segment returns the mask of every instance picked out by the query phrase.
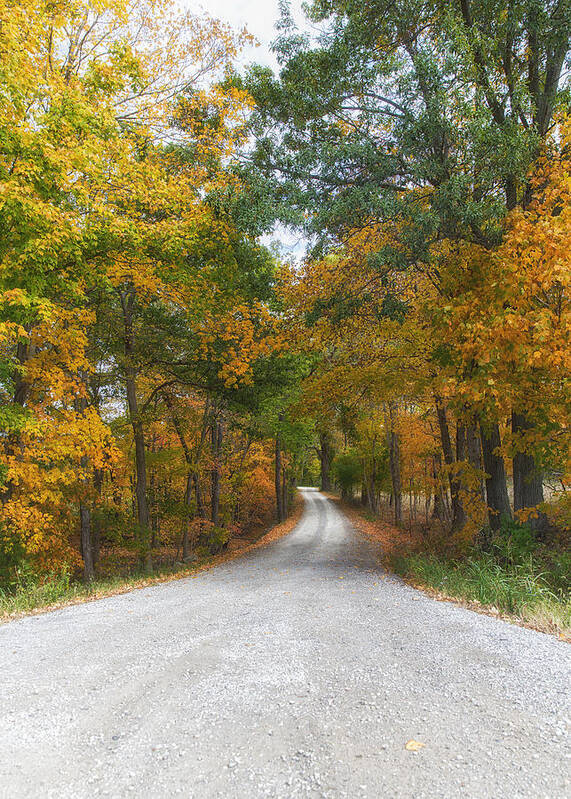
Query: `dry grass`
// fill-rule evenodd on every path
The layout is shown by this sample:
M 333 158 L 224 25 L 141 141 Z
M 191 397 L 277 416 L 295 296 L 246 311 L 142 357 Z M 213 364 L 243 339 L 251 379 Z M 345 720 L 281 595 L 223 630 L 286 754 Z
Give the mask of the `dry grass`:
M 253 543 L 241 538 L 232 539 L 232 545 L 222 553 L 161 574 L 133 577 L 118 576 L 97 580 L 88 586 L 81 583 L 71 583 L 67 577 L 59 582 L 55 577 L 53 582 L 11 595 L 0 595 L 0 623 L 5 623 L 22 617 L 49 612 L 67 606 L 79 604 L 148 587 L 154 585 L 190 577 L 196 577 L 200 574 L 252 551 L 274 542 L 291 532 L 298 522 L 303 512 L 304 502 L 302 495 L 297 492 L 292 512 L 286 521 L 271 528 Z M 56 595 L 58 600 L 52 601 Z
M 381 545 L 383 565 L 389 570 L 399 574 L 405 581 L 439 601 L 453 602 L 474 611 L 555 636 L 571 643 L 571 602 L 565 592 L 554 591 L 541 573 L 542 562 L 538 562 L 535 571 L 503 568 L 487 557 L 453 558 L 443 545 L 441 532 L 423 533 L 420 529 L 404 530 L 374 518 L 366 511 L 344 502 L 331 495 L 358 531 Z M 514 607 L 513 611 L 506 609 L 511 603 Z M 480 601 L 479 596 L 485 597 L 487 601 Z

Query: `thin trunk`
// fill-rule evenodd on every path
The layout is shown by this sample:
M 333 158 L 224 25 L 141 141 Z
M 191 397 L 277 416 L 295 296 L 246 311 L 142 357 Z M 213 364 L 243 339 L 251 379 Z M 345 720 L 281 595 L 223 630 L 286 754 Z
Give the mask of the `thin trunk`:
M 288 497 L 287 482 L 286 471 L 285 467 L 282 467 L 282 517 L 285 521 L 288 515 Z
M 91 532 L 92 528 L 91 509 L 88 503 L 90 478 L 88 477 L 89 466 L 87 455 L 83 455 L 80 460 L 81 472 L 80 507 L 79 509 L 80 521 L 80 548 L 84 566 L 84 578 L 87 583 L 91 582 L 94 577 L 94 566 L 92 537 Z M 88 403 L 86 395 L 78 397 L 75 401 L 75 407 L 77 412 L 84 417 Z M 80 376 L 85 380 L 85 374 Z
M 498 423 L 487 426 L 481 423 L 481 437 L 483 461 L 486 474 L 485 482 L 486 486 L 486 497 L 490 527 L 496 531 L 500 529 L 502 518 L 511 519 L 511 512 L 508 494 L 504 461 L 499 451 L 501 440 Z
M 394 507 L 394 520 L 396 525 L 402 524 L 402 497 L 400 439 L 398 432 L 395 429 L 396 425 L 397 407 L 395 402 L 388 402 L 388 416 L 385 408 L 385 423 L 387 434 L 387 440 L 392 488 L 392 492 Z
M 434 505 L 432 514 L 432 518 L 444 522 L 447 516 L 446 509 L 446 504 L 444 499 L 440 477 L 441 456 L 439 454 L 437 459 L 433 457 L 432 464 L 434 487 Z
M 450 437 L 446 413 L 446 409 L 440 397 L 436 396 L 436 408 L 443 454 L 448 471 L 450 489 L 452 506 L 452 531 L 456 532 L 462 529 L 466 522 L 466 516 L 461 501 L 460 493 L 461 485 L 460 481 L 454 471 L 456 468 L 456 463 Z M 456 445 L 465 450 L 465 431 L 460 424 L 459 438 Z
M 319 436 L 320 445 L 319 450 L 319 454 L 321 469 L 321 491 L 331 491 L 331 480 L 330 473 L 332 457 L 332 450 L 330 434 L 327 432 L 322 432 Z
M 147 484 L 144 429 L 139 413 L 136 384 L 136 371 L 134 365 L 134 335 L 133 318 L 134 292 L 120 293 L 124 319 L 124 351 L 126 360 L 125 373 L 126 392 L 135 448 L 135 465 L 136 469 L 135 492 L 137 507 L 137 516 L 140 532 L 143 537 L 144 555 L 144 563 L 147 570 L 152 570 L 152 554 L 149 544 L 150 517 L 147 496 Z
M 92 520 L 92 546 L 93 560 L 94 568 L 98 564 L 100 556 L 101 528 L 101 521 L 100 514 L 95 514 L 95 516 Z M 104 474 L 103 469 L 95 468 L 93 475 L 93 483 L 98 501 L 100 501 L 102 494 Z
M 193 474 L 191 471 L 187 476 L 185 494 L 185 499 L 184 497 L 186 512 L 184 522 L 182 542 L 182 558 L 184 562 L 190 557 L 190 542 L 189 537 L 191 517 L 190 516 L 190 507 L 192 502 L 193 488 Z
M 213 421 L 211 428 L 211 450 L 212 458 L 211 481 L 211 521 L 214 527 L 218 527 L 219 519 L 220 495 L 220 458 L 222 446 L 223 430 L 222 422 L 218 419 Z
M 171 420 L 180 442 L 187 465 L 191 468 L 187 480 L 185 491 L 185 506 L 190 506 L 193 488 L 195 499 L 197 516 L 201 519 L 206 519 L 206 510 L 203 499 L 200 484 L 199 473 L 197 467 L 208 432 L 208 420 L 210 409 L 207 396 L 204 407 L 200 440 L 194 459 L 187 442 L 179 418 L 175 411 L 171 396 L 165 391 L 163 396 L 170 413 Z M 190 516 L 185 523 L 187 542 L 188 540 L 188 529 L 190 525 Z M 185 546 L 183 532 L 183 559 Z M 199 532 L 199 538 L 202 534 L 202 523 Z M 191 493 L 188 492 L 190 478 Z M 189 553 L 190 555 L 190 543 L 188 542 Z
M 198 517 L 202 519 L 206 519 L 206 507 L 205 507 L 200 484 L 199 476 L 197 472 L 193 472 L 193 480 L 197 513 Z
M 284 522 L 283 509 L 282 489 L 281 472 L 282 468 L 281 453 L 281 437 L 278 431 L 275 440 L 275 452 L 274 475 L 276 506 L 276 514 L 278 523 Z
M 84 565 L 84 578 L 86 582 L 91 582 L 94 577 L 94 565 L 92 549 L 91 530 L 91 509 L 83 502 L 80 503 L 80 527 L 81 549 Z

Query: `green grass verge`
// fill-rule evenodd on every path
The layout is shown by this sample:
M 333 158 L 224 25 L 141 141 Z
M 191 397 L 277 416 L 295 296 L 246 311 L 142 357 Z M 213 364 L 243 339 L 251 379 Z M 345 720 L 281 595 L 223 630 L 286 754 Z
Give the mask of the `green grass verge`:
M 569 575 L 571 560 L 568 555 L 552 553 L 528 553 L 515 557 L 500 556 L 497 552 L 485 552 L 475 548 L 464 557 L 453 557 L 441 554 L 416 552 L 395 555 L 391 560 L 391 566 L 395 572 L 448 597 L 476 603 L 520 619 L 525 622 L 542 630 L 567 634 L 571 633 L 571 601 L 569 587 Z
M 159 582 L 177 576 L 183 576 L 201 567 L 204 563 L 194 560 L 192 567 L 184 566 L 172 567 L 156 570 L 152 573 L 141 571 L 128 576 L 122 575 L 100 578 L 86 584 L 72 578 L 66 569 L 39 580 L 31 574 L 22 573 L 19 577 L 19 582 L 8 591 L 0 588 L 0 620 L 9 618 L 51 607 L 85 601 L 143 586 L 153 582 Z

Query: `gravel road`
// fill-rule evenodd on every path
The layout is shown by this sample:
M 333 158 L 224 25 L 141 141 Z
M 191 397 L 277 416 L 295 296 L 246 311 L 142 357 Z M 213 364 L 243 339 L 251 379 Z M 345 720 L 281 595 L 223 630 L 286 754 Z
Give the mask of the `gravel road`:
M 569 767 L 565 720 L 569 715 L 570 649 L 562 641 L 431 599 L 382 572 L 373 546 L 355 533 L 333 504 L 314 490 L 305 489 L 306 508 L 300 524 L 284 539 L 204 574 L 17 621 L 0 627 L 0 797 L 183 797 L 244 799 L 306 797 L 400 797 L 530 797 L 569 797 Z M 404 750 L 409 738 L 426 744 L 418 753 Z

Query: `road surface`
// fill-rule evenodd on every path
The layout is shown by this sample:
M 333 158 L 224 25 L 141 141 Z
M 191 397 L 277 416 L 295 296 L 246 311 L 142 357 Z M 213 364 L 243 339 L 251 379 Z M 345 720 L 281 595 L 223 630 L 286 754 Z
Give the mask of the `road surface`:
M 374 546 L 357 535 L 333 504 L 317 492 L 305 489 L 306 508 L 301 522 L 287 538 L 200 575 L 13 622 L 0 628 L 0 797 L 183 797 L 238 799 L 313 797 L 381 798 L 524 797 L 557 799 L 569 795 L 565 718 L 568 714 L 569 647 L 560 640 L 431 599 L 382 572 Z M 426 744 L 418 753 L 404 749 L 410 738 Z

